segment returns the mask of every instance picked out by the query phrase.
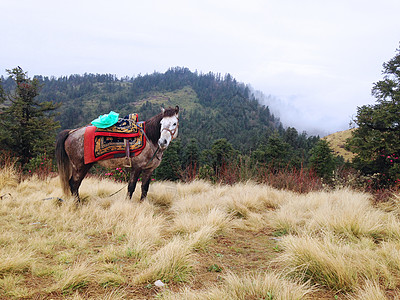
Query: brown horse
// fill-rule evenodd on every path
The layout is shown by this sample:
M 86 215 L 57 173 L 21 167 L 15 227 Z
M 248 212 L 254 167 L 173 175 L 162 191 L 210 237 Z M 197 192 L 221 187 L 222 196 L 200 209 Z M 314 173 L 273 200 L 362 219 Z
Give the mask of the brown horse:
M 175 108 L 162 109 L 161 113 L 151 118 L 145 122 L 145 135 L 147 140 L 144 150 L 137 156 L 129 157 L 130 175 L 127 197 L 131 198 L 136 186 L 139 176 L 142 175 L 142 186 L 141 201 L 147 196 L 151 176 L 153 172 L 160 164 L 164 150 L 168 147 L 170 142 L 178 136 L 179 119 L 178 115 L 180 107 L 176 106 Z M 72 193 L 78 203 L 80 201 L 78 190 L 82 181 L 87 173 L 94 163 L 84 164 L 84 135 L 86 127 L 77 129 L 71 130 L 65 130 L 59 133 L 56 142 L 56 156 L 60 179 L 63 190 L 65 194 Z M 124 168 L 127 164 L 127 157 L 122 158 L 114 158 L 98 161 L 100 165 L 111 168 Z

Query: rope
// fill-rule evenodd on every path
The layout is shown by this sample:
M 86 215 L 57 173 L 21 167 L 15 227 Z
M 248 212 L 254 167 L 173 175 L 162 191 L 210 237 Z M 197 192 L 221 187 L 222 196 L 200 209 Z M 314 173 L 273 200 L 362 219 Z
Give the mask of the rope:
M 12 197 L 11 193 L 7 193 L 5 194 L 0 196 L 0 200 L 2 200 L 5 196 L 9 196 Z
M 119 192 L 127 186 L 129 185 L 127 184 L 128 185 L 124 185 L 122 188 L 115 192 L 109 195 L 109 197 L 113 196 Z
M 58 197 L 50 197 L 48 198 L 41 199 L 44 201 L 47 200 L 58 200 L 60 202 L 64 202 L 64 200 Z

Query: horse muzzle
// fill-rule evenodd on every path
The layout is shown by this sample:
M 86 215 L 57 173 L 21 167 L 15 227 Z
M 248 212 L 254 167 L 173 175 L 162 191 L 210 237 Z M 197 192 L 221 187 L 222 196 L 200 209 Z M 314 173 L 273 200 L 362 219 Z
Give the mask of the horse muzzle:
M 169 141 L 168 140 L 164 138 L 160 138 L 158 141 L 158 144 L 161 150 L 165 150 L 168 146 L 169 145 Z

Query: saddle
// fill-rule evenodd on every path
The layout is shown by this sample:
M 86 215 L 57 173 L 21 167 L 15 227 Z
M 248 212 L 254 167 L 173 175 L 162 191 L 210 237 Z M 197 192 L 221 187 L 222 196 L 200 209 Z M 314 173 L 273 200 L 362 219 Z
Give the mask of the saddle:
M 138 114 L 130 114 L 124 118 L 118 119 L 118 123 L 106 128 L 98 128 L 95 126 L 87 126 L 85 130 L 84 139 L 84 160 L 85 164 L 107 159 L 116 158 L 121 158 L 126 157 L 130 167 L 130 157 L 140 155 L 146 144 L 146 138 L 144 133 L 145 129 L 145 122 L 138 122 Z

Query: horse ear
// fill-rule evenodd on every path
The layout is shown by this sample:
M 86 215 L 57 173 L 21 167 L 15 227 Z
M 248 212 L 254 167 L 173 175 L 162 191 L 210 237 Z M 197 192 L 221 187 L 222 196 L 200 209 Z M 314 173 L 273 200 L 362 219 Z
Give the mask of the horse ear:
M 162 106 L 161 108 L 160 106 L 162 114 L 164 114 L 165 110 Z
M 179 112 L 179 107 L 178 105 L 175 107 L 175 111 L 177 115 Z

